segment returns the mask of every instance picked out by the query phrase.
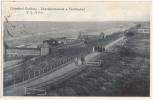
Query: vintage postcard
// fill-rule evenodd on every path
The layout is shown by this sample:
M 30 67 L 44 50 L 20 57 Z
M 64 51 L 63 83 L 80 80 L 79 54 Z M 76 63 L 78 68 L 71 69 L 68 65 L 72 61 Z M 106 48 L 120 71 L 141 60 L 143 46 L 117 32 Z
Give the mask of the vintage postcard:
M 1 62 L 2 82 L 2 96 L 36 96 L 34 97 L 42 96 L 48 97 L 59 96 L 75 96 L 79 97 L 86 96 L 110 97 L 114 96 L 125 97 L 150 97 L 150 29 L 151 7 L 151 2 L 147 1 L 129 1 L 125 2 L 119 1 L 87 1 L 89 2 L 83 1 L 32 1 L 6 0 L 2 2 L 2 32 L 1 36 L 2 44 L 1 42 L 2 57 Z

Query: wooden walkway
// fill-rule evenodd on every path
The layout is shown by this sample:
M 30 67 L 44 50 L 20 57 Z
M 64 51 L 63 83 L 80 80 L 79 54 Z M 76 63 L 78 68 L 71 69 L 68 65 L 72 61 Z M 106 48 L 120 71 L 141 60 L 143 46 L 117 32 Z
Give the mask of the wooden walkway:
M 34 86 L 39 87 L 39 86 L 41 87 L 47 85 L 45 84 L 49 84 L 59 80 L 62 80 L 60 79 L 64 76 L 62 75 L 66 75 L 72 72 L 81 68 L 81 67 L 76 66 L 74 62 L 72 62 L 70 63 L 64 67 L 63 67 L 60 69 L 54 72 L 46 74 L 47 75 L 38 78 L 34 80 L 29 80 L 21 84 L 21 83 L 14 85 L 4 88 L 4 90 L 3 95 L 6 96 L 21 96 L 25 95 L 25 88 L 28 87 L 32 87 Z M 91 53 L 86 56 L 85 57 L 86 62 L 90 62 L 91 60 L 96 58 L 100 53 L 96 52 L 92 52 L 94 53 Z M 120 37 L 122 38 L 116 39 L 116 40 L 112 42 L 107 45 L 106 44 L 107 49 L 109 48 L 120 41 L 124 39 L 124 37 Z

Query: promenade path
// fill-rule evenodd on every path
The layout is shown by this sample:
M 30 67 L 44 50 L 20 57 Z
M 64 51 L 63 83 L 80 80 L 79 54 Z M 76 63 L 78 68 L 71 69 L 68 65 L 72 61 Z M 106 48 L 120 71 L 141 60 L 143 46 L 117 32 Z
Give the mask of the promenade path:
M 75 68 L 76 70 L 80 68 L 82 68 L 77 66 L 76 66 L 74 62 L 72 62 L 70 63 L 64 67 L 54 72 L 50 73 L 47 74 L 47 75 L 37 78 L 34 80 L 28 80 L 22 83 L 19 83 L 15 85 L 12 85 L 8 87 L 4 88 L 4 90 L 3 95 L 6 96 L 21 96 L 25 95 L 25 88 L 28 87 L 36 86 L 42 83 L 46 83 L 44 82 L 49 81 L 50 83 L 55 82 L 51 80 L 59 79 L 60 80 L 59 76 L 60 77 L 64 76 L 62 75 L 72 72 Z M 100 54 L 98 52 L 94 52 L 92 53 L 91 53 L 86 56 L 85 57 L 86 62 L 90 62 L 88 61 L 92 60 Z M 124 39 L 124 37 L 120 37 L 122 38 L 119 38 L 105 46 L 106 48 L 107 46 L 107 49 L 111 47 L 112 46 L 113 46 L 119 42 Z
M 30 87 L 36 85 L 40 85 L 38 84 L 45 83 L 47 81 L 56 79 L 56 78 L 61 76 L 72 71 L 72 70 L 80 68 L 81 67 L 76 66 L 74 62 L 71 63 L 64 67 L 54 72 L 53 72 L 41 77 L 34 80 L 27 80 L 26 82 L 17 84 L 16 85 L 12 85 L 8 87 L 4 88 L 4 92 L 3 93 L 5 97 L 5 95 L 8 96 L 6 95 L 11 96 L 21 96 L 25 94 L 25 87 Z M 86 61 L 89 61 L 98 55 L 98 53 L 92 53 L 90 54 L 85 57 Z

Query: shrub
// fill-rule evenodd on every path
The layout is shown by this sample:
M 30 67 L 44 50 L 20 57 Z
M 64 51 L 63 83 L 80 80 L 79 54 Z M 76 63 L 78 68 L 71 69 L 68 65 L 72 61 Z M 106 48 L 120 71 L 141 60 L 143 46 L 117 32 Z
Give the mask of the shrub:
M 133 36 L 134 36 L 134 32 L 130 31 L 125 34 L 125 35 L 130 37 Z
M 136 56 L 136 52 L 135 52 L 130 48 L 126 46 L 121 46 L 120 48 L 119 46 L 119 51 L 118 51 L 120 56 Z

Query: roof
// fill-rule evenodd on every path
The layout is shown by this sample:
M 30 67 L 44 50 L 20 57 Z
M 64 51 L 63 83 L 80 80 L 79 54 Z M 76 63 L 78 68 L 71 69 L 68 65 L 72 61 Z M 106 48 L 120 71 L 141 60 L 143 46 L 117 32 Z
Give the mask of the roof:
M 141 25 L 141 26 L 137 28 L 146 29 L 150 29 L 150 24 L 148 23 L 139 24 Z

